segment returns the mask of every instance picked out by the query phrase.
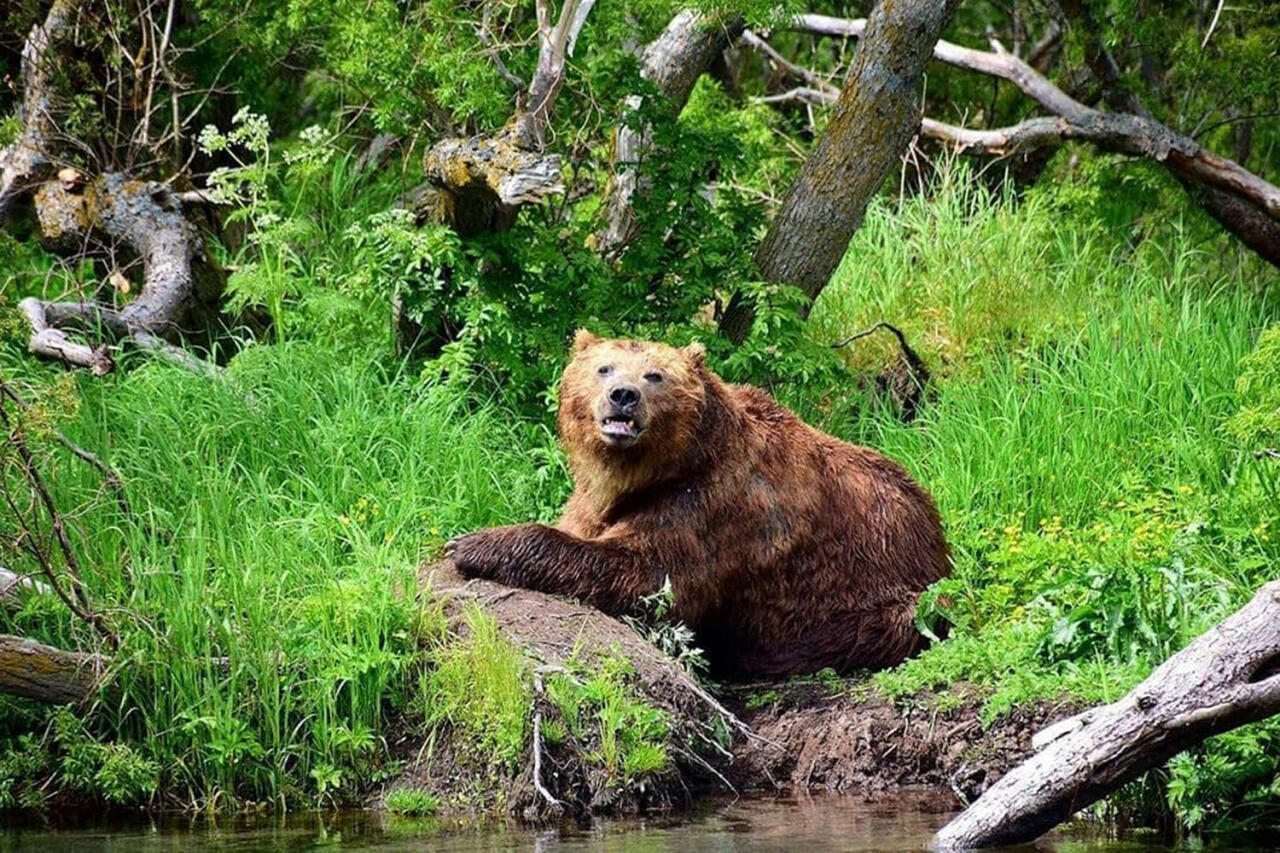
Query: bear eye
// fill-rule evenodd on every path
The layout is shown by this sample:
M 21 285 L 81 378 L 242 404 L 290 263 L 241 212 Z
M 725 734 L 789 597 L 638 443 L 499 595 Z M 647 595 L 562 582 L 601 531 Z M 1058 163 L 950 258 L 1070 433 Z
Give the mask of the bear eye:
M 607 376 L 613 372 L 613 365 L 603 365 L 598 368 L 598 374 L 602 376 Z
M 663 378 L 662 374 L 655 372 L 649 372 L 644 375 L 644 379 L 652 383 L 662 382 Z

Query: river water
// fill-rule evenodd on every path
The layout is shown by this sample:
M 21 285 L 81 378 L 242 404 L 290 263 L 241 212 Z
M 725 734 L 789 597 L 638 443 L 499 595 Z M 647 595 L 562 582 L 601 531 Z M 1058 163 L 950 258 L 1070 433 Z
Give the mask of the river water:
M 74 822 L 0 824 L 0 852 L 17 851 L 87 853 L 91 851 L 239 851 L 255 853 L 314 850 L 441 851 L 563 850 L 638 853 L 749 851 L 920 851 L 953 813 L 948 796 L 911 792 L 872 804 L 854 797 L 818 796 L 795 799 L 745 799 L 714 804 L 677 817 L 597 821 L 588 826 L 567 823 L 553 828 L 531 829 L 506 822 L 448 818 L 407 818 L 368 812 L 307 813 L 273 818 L 178 818 L 95 821 L 82 815 Z M 1149 837 L 1112 838 L 1079 823 L 1043 839 L 1035 849 L 1071 853 L 1135 853 L 1168 849 Z M 1256 851 L 1277 849 L 1264 843 L 1253 846 L 1210 844 L 1209 849 Z

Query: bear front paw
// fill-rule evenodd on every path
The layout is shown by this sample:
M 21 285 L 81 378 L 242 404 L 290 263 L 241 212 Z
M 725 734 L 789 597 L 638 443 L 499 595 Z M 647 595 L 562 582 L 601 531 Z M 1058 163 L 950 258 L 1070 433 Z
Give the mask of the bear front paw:
M 452 561 L 460 574 L 467 579 L 477 578 L 495 580 L 502 580 L 503 568 L 506 562 L 502 557 L 502 549 L 496 529 L 478 531 L 458 537 L 448 542 L 445 547 L 445 557 Z

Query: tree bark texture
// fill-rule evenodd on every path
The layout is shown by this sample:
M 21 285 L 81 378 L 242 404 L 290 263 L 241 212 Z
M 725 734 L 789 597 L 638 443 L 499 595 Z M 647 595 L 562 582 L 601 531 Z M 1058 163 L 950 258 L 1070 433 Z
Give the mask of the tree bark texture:
M 502 231 L 513 225 L 520 206 L 564 193 L 561 157 L 545 153 L 547 129 L 556 98 L 563 85 L 566 66 L 595 0 L 565 0 L 557 20 L 552 23 L 550 0 L 537 0 L 536 7 L 539 48 L 538 62 L 527 89 L 519 94 L 515 111 L 505 127 L 491 135 L 444 139 L 432 146 L 423 160 L 428 184 L 412 191 L 403 203 L 413 211 L 418 220 L 446 224 L 464 236 L 486 231 Z
M 993 42 L 993 51 L 978 50 L 939 40 L 932 51 L 935 60 L 1009 81 L 1053 116 L 1028 119 L 1011 127 L 982 130 L 967 129 L 924 118 L 920 133 L 962 151 L 974 150 L 1003 157 L 1056 146 L 1069 139 L 1083 140 L 1107 151 L 1145 158 L 1160 163 L 1181 183 L 1204 210 L 1260 256 L 1280 266 L 1280 189 L 1237 163 L 1203 148 L 1192 138 L 1179 134 L 1152 118 L 1138 100 L 1113 88 L 1118 73 L 1113 59 L 1104 50 L 1097 53 L 1094 63 L 1110 96 L 1111 104 L 1128 112 L 1102 112 L 1075 99 L 1045 77 L 1037 68 Z M 794 28 L 820 35 L 847 38 L 862 38 L 870 25 L 866 22 L 805 13 L 790 20 Z M 805 86 L 777 100 L 830 101 L 824 93 Z
M 27 193 L 53 169 L 48 154 L 50 138 L 54 133 L 53 100 L 56 90 L 56 63 L 52 60 L 59 42 L 65 39 L 74 22 L 77 4 L 72 0 L 55 0 L 45 20 L 33 26 L 23 49 L 20 73 L 24 83 L 23 98 L 17 115 L 20 125 L 19 135 L 12 144 L 0 151 L 0 226 L 5 224 L 13 204 Z
M 716 59 L 743 31 L 743 20 L 735 15 L 724 21 L 716 21 L 694 10 L 683 10 L 676 15 L 658 37 L 644 48 L 641 54 L 641 76 L 655 85 L 663 99 L 662 107 L 676 115 L 683 109 L 697 80 L 711 68 Z M 646 124 L 636 127 L 623 124 L 616 131 L 613 156 L 614 173 L 605 202 L 608 218 L 607 227 L 598 235 L 597 248 L 603 253 L 616 253 L 635 236 L 637 229 L 632 202 L 636 194 L 645 190 L 637 169 L 652 147 L 651 128 Z M 643 107 L 643 99 L 637 95 L 627 99 L 627 108 L 634 112 Z
M 790 189 L 754 258 L 765 280 L 796 287 L 813 300 L 825 287 L 862 220 L 867 204 L 902 156 L 920 126 L 923 71 L 944 26 L 956 5 L 956 0 L 881 0 L 872 11 L 847 81 L 832 112 L 827 128 Z M 734 298 L 722 320 L 722 331 L 736 343 L 746 338 L 754 318 L 754 309 L 745 299 Z
M 62 650 L 27 638 L 0 633 L 0 692 L 51 704 L 78 704 L 89 698 L 97 688 L 102 678 L 107 662 L 103 656 Z
M 1173 656 L 1120 701 L 1082 713 L 1047 730 L 1036 739 L 1042 751 L 1006 775 L 936 835 L 934 844 L 940 850 L 970 849 L 1030 841 L 1147 770 L 1160 765 L 1175 754 L 1215 734 L 1280 713 L 1280 580 L 1265 584 L 1248 604 Z
M 118 257 L 122 249 L 142 264 L 142 287 L 137 297 L 120 308 L 95 302 L 50 302 L 30 297 L 18 305 L 33 326 L 29 347 L 32 353 L 103 373 L 111 371 L 113 363 L 104 346 L 80 343 L 67 336 L 69 327 L 88 332 L 106 331 L 113 338 L 132 338 L 144 348 L 169 352 L 166 342 L 208 326 L 218 314 L 223 276 L 205 255 L 199 230 L 183 215 L 180 204 L 164 184 L 134 180 L 120 173 L 107 173 L 83 184 L 78 179 L 47 181 L 37 189 L 34 199 L 42 243 L 53 251 L 72 257 L 95 253 Z

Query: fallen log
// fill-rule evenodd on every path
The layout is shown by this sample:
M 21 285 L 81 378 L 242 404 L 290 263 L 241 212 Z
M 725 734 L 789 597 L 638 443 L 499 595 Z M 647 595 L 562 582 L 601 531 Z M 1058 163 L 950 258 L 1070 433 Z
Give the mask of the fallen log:
M 1165 662 L 1120 701 L 1084 712 L 1047 730 L 1036 742 L 1044 747 L 1036 755 L 1003 777 L 974 803 L 940 831 L 933 841 L 937 850 L 959 850 L 1028 842 L 1137 776 L 1211 736 L 1280 713 L 1280 580 L 1263 585 L 1252 601 Z
M 29 638 L 0 633 L 0 692 L 51 704 L 79 704 L 93 695 L 101 682 L 108 660 L 100 655 L 69 651 L 43 644 Z

